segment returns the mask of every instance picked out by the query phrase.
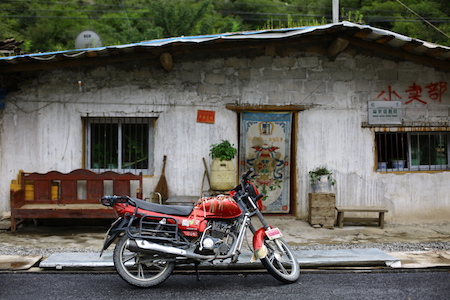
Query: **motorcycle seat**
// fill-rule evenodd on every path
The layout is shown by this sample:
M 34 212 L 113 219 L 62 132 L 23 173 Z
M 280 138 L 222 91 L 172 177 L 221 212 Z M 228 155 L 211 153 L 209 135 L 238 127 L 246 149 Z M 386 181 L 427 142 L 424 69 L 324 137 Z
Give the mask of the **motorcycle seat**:
M 189 216 L 193 209 L 193 206 L 173 205 L 165 205 L 154 203 L 149 202 L 136 198 L 130 198 L 134 203 L 135 201 L 136 206 L 141 209 L 150 211 L 169 215 L 182 216 Z

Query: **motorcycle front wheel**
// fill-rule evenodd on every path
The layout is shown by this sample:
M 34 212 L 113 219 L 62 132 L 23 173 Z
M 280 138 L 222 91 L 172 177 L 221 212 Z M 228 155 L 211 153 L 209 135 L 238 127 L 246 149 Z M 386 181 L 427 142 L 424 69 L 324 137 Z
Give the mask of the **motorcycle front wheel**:
M 130 284 L 139 287 L 151 287 L 162 283 L 170 276 L 175 266 L 175 261 L 169 259 L 156 253 L 147 253 L 133 252 L 127 249 L 128 236 L 125 235 L 120 238 L 115 247 L 113 257 L 114 265 L 121 278 Z
M 293 283 L 297 281 L 299 277 L 300 273 L 300 268 L 296 258 L 289 246 L 283 239 L 278 239 L 272 240 L 266 239 L 264 243 L 268 251 L 267 255 L 263 258 L 261 258 L 261 262 L 271 275 L 281 282 L 286 283 Z

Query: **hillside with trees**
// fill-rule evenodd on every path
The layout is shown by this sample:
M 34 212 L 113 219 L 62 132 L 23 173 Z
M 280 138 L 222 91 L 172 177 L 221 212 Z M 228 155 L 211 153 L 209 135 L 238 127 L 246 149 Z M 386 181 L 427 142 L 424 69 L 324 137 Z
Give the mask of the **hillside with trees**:
M 35 1 L 17 0 L 3 0 L 0 4 L 0 41 L 11 39 L 24 42 L 20 46 L 23 53 L 44 52 L 73 49 L 76 36 L 82 31 L 87 29 L 92 30 L 99 34 L 104 46 L 131 43 L 168 37 L 210 34 L 275 28 L 308 26 L 332 23 L 332 0 L 202 0 L 39 0 Z M 408 36 L 444 45 L 450 46 L 450 7 L 447 0 L 340 0 L 340 19 L 390 30 Z

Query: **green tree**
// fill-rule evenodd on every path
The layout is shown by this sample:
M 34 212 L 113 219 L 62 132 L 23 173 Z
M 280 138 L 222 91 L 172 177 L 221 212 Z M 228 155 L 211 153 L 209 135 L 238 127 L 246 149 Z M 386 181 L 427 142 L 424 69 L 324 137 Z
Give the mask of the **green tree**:
M 370 1 L 364 0 L 361 10 L 364 16 L 364 21 L 368 24 L 386 29 L 412 37 L 432 42 L 440 43 L 446 45 L 450 45 L 448 35 L 450 34 L 448 25 L 450 17 L 443 12 L 442 7 L 446 7 L 445 10 L 449 11 L 448 5 L 441 1 L 431 0 L 401 0 L 409 9 L 394 0 L 389 1 L 383 0 Z M 434 26 L 445 33 L 440 33 Z M 419 17 L 413 12 L 415 12 L 421 16 Z M 433 26 L 429 25 L 430 22 Z
M 165 37 L 174 37 L 188 35 L 206 34 L 230 31 L 235 31 L 240 29 L 240 21 L 230 16 L 224 17 L 215 11 L 214 7 L 210 1 L 202 1 L 190 2 L 178 0 L 158 0 L 150 2 L 151 14 L 155 27 L 161 28 Z
M 104 45 L 123 44 L 166 37 L 220 33 L 269 28 L 294 27 L 316 25 L 331 22 L 331 0 L 160 0 L 56 0 L 34 1 L 1 0 L 0 5 L 0 39 L 14 38 L 26 41 L 21 47 L 30 52 L 44 52 L 74 48 L 74 41 L 77 34 L 83 30 L 88 29 L 96 31 L 102 39 Z M 397 32 L 415 38 L 450 46 L 450 7 L 447 0 L 400 0 L 409 8 L 420 14 L 420 18 L 395 0 L 340 0 L 341 12 L 341 20 L 363 23 Z
M 283 1 L 273 0 L 232 0 L 228 1 L 218 2 L 215 5 L 217 11 L 224 15 L 232 15 L 239 16 L 243 23 L 242 29 L 247 30 L 253 30 L 266 27 L 268 21 L 276 27 L 282 27 L 281 24 L 286 23 L 289 13 L 289 4 Z

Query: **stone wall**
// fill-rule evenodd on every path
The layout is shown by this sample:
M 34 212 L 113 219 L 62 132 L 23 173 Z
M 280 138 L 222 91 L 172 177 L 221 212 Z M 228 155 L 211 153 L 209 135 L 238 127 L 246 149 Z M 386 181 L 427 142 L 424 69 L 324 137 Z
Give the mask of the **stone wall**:
M 42 71 L 19 83 L 19 90 L 8 94 L 6 108 L 1 116 L 0 129 L 1 176 L 4 180 L 0 184 L 0 210 L 9 210 L 9 184 L 19 170 L 43 172 L 54 170 L 65 172 L 83 167 L 83 135 L 82 116 L 139 116 L 156 118 L 154 159 L 155 176 L 146 176 L 144 183 L 144 196 L 151 192 L 159 179 L 163 155 L 168 155 L 166 174 L 171 195 L 199 195 L 204 171 L 202 157 L 208 158 L 210 144 L 226 139 L 238 145 L 238 117 L 236 113 L 225 108 L 226 103 L 268 105 L 307 105 L 310 109 L 299 113 L 294 129 L 298 138 L 295 144 L 296 193 L 297 217 L 306 218 L 309 187 L 308 171 L 320 165 L 326 165 L 334 171 L 337 180 L 336 199 L 338 205 L 386 205 L 390 210 L 386 217 L 387 221 L 409 221 L 446 220 L 450 211 L 450 171 L 433 174 L 413 173 L 402 175 L 378 173 L 374 171 L 374 132 L 361 124 L 367 122 L 367 102 L 398 95 L 404 104 L 410 100 L 407 90 L 414 84 L 422 87 L 426 104 L 415 100 L 405 105 L 405 121 L 410 122 L 449 122 L 450 90 L 438 101 L 426 98 L 425 87 L 431 83 L 450 82 L 448 74 L 408 62 L 396 62 L 343 52 L 333 62 L 318 54 L 294 52 L 287 56 L 235 57 L 202 61 L 175 62 L 175 68 L 170 72 L 148 66 L 144 60 L 89 68 L 72 68 Z M 196 114 L 199 109 L 216 111 L 215 124 L 196 123 Z M 82 91 L 79 91 L 78 81 L 82 81 Z

